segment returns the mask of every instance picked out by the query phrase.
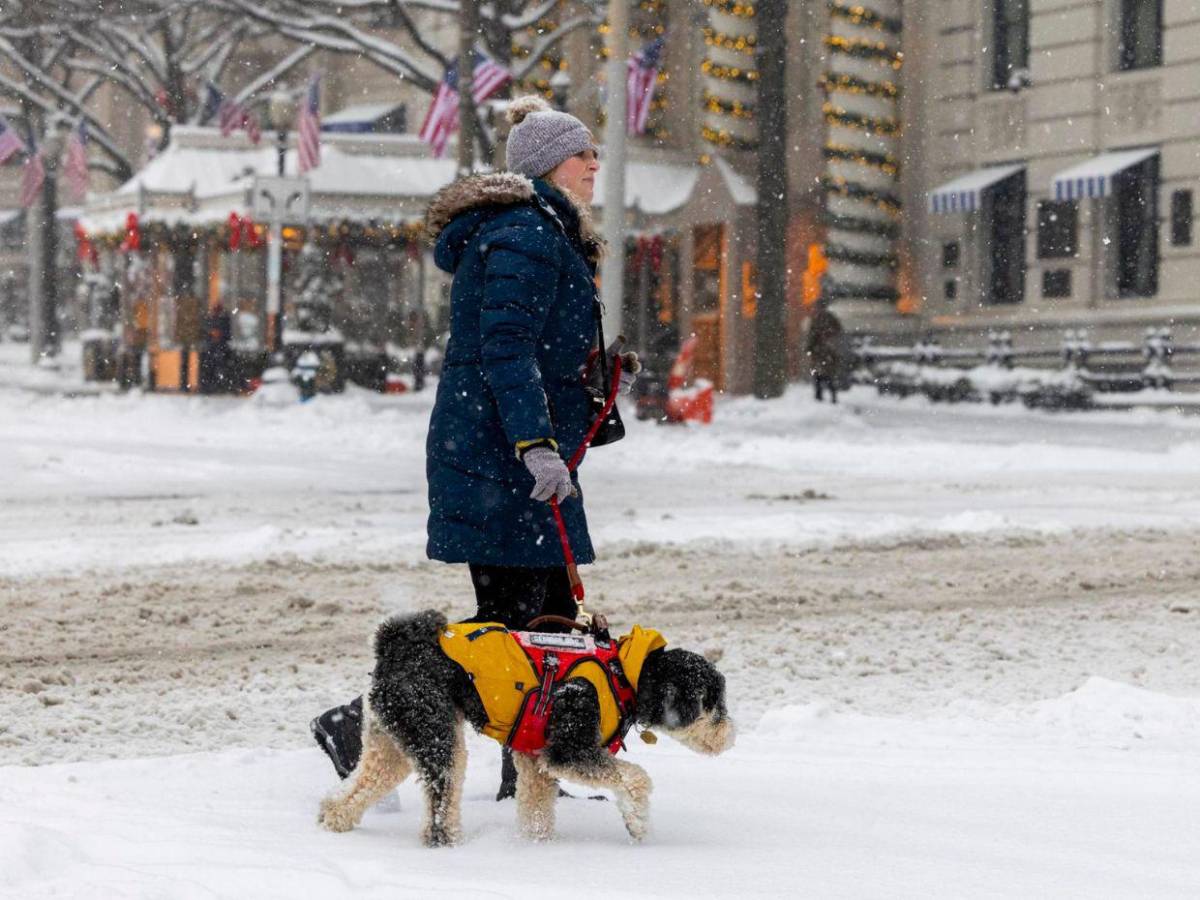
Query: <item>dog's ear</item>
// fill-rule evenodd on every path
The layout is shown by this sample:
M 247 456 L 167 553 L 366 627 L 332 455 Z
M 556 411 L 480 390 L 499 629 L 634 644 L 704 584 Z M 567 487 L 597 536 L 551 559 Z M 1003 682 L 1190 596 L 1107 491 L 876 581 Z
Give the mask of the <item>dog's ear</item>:
M 670 728 L 685 727 L 695 721 L 708 707 L 706 700 L 709 690 L 710 674 L 714 672 L 710 663 L 699 655 L 682 649 L 668 649 L 657 651 L 648 656 L 639 681 L 638 702 L 638 719 L 648 725 L 660 725 Z

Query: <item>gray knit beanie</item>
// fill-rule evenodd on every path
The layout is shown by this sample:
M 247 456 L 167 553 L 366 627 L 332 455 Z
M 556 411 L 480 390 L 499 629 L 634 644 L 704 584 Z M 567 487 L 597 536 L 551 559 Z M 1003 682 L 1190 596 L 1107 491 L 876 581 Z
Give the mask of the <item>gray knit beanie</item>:
M 591 133 L 579 119 L 567 113 L 554 110 L 540 97 L 531 95 L 518 98 L 508 107 L 507 118 L 512 124 L 506 147 L 506 164 L 510 171 L 530 177 L 544 176 L 568 158 L 589 149 L 596 149 Z

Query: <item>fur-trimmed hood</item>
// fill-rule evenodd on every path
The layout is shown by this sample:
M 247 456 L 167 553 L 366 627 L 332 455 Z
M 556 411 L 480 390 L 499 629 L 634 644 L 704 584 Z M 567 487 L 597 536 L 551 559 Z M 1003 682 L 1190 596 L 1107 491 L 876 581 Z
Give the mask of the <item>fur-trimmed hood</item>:
M 462 217 L 474 214 L 481 217 L 488 211 L 503 207 L 533 204 L 539 193 L 562 213 L 566 209 L 571 213 L 564 217 L 564 223 L 569 228 L 577 222 L 579 239 L 590 262 L 597 263 L 602 253 L 603 241 L 595 228 L 589 207 L 577 198 L 541 179 L 535 181 L 516 173 L 504 171 L 465 176 L 436 193 L 425 215 L 425 231 L 430 243 L 438 243 L 451 224 Z

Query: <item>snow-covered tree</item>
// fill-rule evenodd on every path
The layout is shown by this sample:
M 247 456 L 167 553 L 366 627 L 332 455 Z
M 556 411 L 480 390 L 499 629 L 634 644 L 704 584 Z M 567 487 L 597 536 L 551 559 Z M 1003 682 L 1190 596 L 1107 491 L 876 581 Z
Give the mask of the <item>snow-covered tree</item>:
M 545 55 L 573 30 L 599 22 L 606 0 L 573 0 L 570 14 L 557 18 L 564 7 L 562 0 L 424 0 L 214 0 L 223 7 L 241 13 L 253 22 L 273 28 L 277 33 L 301 46 L 358 56 L 426 92 L 434 93 L 447 67 L 458 57 L 458 46 L 439 46 L 428 39 L 430 15 L 458 23 L 478 15 L 478 43 L 489 55 L 509 68 L 518 83 L 536 70 Z M 522 59 L 513 60 L 514 38 L 524 38 L 532 31 L 535 36 Z M 476 129 L 485 154 L 490 152 L 490 138 L 485 128 Z M 539 25 L 554 16 L 553 26 L 539 31 Z
M 335 304 L 343 292 L 344 280 L 338 268 L 330 263 L 327 253 L 311 241 L 304 244 L 297 259 L 297 271 L 293 285 L 295 310 L 295 327 L 300 331 L 308 333 L 324 333 L 330 330 L 333 322 Z

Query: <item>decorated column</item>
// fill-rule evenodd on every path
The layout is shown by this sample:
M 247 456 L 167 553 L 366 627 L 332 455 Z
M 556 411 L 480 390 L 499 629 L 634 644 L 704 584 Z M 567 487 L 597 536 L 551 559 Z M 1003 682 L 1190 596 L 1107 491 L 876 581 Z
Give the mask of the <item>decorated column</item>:
M 705 57 L 701 65 L 703 80 L 702 100 L 704 113 L 701 128 L 702 137 L 712 145 L 724 149 L 753 151 L 757 148 L 758 140 L 754 109 L 758 76 L 755 61 L 757 27 L 755 4 L 734 0 L 701 0 L 709 10 L 708 22 L 702 26 L 705 44 Z
M 902 66 L 900 0 L 871 0 L 862 4 L 844 0 L 829 0 L 829 28 L 824 39 L 828 64 L 821 85 L 826 95 L 823 112 L 827 127 L 824 178 L 828 271 L 821 294 L 831 300 L 848 299 L 896 302 L 897 242 L 901 209 L 899 186 L 900 166 L 899 71 Z

